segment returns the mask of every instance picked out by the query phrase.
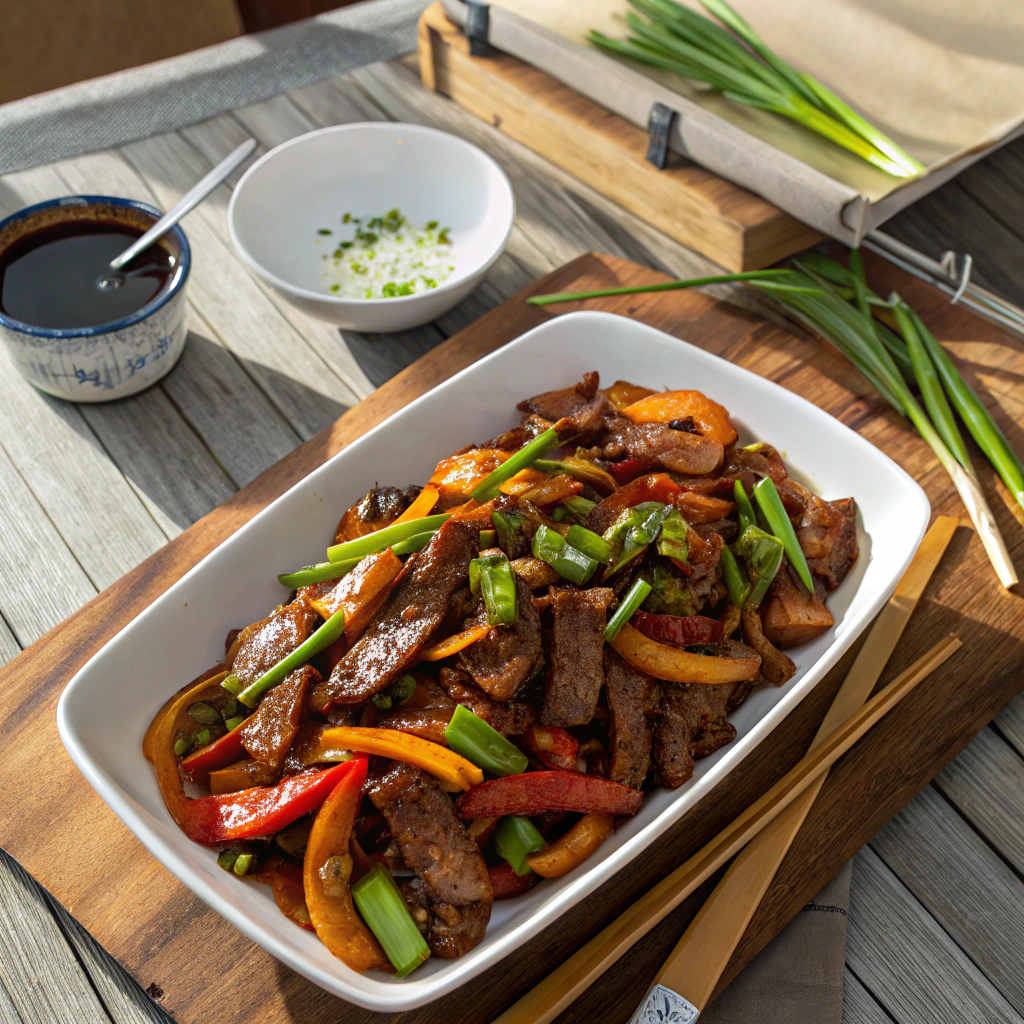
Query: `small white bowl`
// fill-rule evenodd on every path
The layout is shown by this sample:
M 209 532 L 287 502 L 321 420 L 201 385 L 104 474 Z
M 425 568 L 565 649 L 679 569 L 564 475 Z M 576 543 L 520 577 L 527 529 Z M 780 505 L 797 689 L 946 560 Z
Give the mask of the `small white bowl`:
M 452 135 L 430 128 L 402 123 L 372 122 L 327 127 L 298 137 L 275 148 L 250 167 L 235 188 L 228 211 L 229 233 L 244 262 L 260 277 L 293 304 L 316 317 L 345 328 L 367 332 L 388 332 L 419 326 L 444 314 L 472 291 L 505 249 L 516 208 L 510 183 L 498 164 L 476 147 Z M 353 299 L 330 294 L 322 257 L 338 242 L 345 212 L 357 217 L 381 215 L 396 207 L 418 228 L 433 220 L 450 229 L 455 269 L 439 287 L 413 295 L 384 299 Z M 319 236 L 318 231 L 331 228 L 333 236 Z

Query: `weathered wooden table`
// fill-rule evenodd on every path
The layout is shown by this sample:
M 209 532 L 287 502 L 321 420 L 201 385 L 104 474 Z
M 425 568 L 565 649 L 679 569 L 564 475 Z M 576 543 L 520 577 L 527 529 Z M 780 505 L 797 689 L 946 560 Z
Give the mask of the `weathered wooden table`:
M 0 357 L 0 661 L 5 662 L 139 562 L 424 352 L 545 272 L 590 249 L 616 253 L 682 277 L 713 271 L 709 262 L 664 237 L 437 95 L 423 91 L 412 69 L 396 62 L 377 65 L 164 136 L 0 178 L 0 217 L 30 202 L 83 191 L 133 196 L 166 208 L 223 153 L 251 133 L 266 149 L 314 127 L 351 120 L 388 119 L 427 123 L 464 135 L 498 157 L 517 190 L 518 216 L 508 251 L 475 295 L 434 325 L 385 338 L 338 332 L 280 303 L 245 270 L 227 239 L 225 216 L 229 192 L 224 186 L 186 221 L 196 263 L 190 286 L 190 340 L 180 364 L 157 387 L 126 401 L 100 406 L 72 406 L 40 395 Z M 847 957 L 845 1017 L 849 1022 L 1024 1021 L 1024 695 L 1010 704 L 945 771 L 856 856 Z M 102 950 L 5 855 L 0 855 L 0 1024 L 140 1022 L 169 1019 Z M 893 234 L 934 255 L 949 246 L 974 253 L 979 280 L 1024 305 L 1024 284 L 1016 274 L 1024 231 L 1024 139 L 987 159 L 889 225 Z M 986 383 L 1006 402 L 1024 403 L 1023 365 Z

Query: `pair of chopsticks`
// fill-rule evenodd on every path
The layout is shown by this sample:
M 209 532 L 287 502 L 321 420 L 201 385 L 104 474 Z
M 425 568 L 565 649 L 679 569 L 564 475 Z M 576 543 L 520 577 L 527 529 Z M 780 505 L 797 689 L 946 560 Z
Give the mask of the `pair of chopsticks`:
M 941 516 L 933 523 L 898 586 L 876 620 L 805 757 L 756 802 L 498 1018 L 493 1024 L 548 1024 L 629 949 L 738 852 L 742 850 L 654 980 L 703 1009 L 824 782 L 828 769 L 887 713 L 962 645 L 955 637 L 945 637 L 866 703 L 956 528 L 956 517 Z

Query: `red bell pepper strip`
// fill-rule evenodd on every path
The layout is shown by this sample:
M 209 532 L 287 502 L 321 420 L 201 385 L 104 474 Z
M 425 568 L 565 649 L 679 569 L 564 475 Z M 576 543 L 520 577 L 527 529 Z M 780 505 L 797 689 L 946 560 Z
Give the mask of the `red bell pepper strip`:
M 718 642 L 722 635 L 722 626 L 719 621 L 702 615 L 681 616 L 649 613 L 637 610 L 631 620 L 631 624 L 639 631 L 651 639 L 674 647 L 683 648 L 692 645 Z
M 617 816 L 634 815 L 639 808 L 643 798 L 641 793 L 626 786 L 598 777 L 571 772 L 550 770 L 514 775 L 483 782 L 462 795 L 457 802 L 458 814 L 464 819 L 507 815 L 532 816 L 548 811 L 566 811 L 584 813 L 603 812 Z
M 629 457 L 613 463 L 608 466 L 608 471 L 620 486 L 625 485 L 649 469 L 651 464 L 645 460 Z
M 189 781 L 198 785 L 207 785 L 211 772 L 231 764 L 246 756 L 242 743 L 241 733 L 242 724 L 206 746 L 201 748 L 182 760 L 180 768 L 183 776 Z
M 648 473 L 625 484 L 618 490 L 603 500 L 596 508 L 603 510 L 609 510 L 612 519 L 625 509 L 647 502 L 659 502 L 663 504 L 670 504 L 681 489 L 666 473 Z
M 552 768 L 575 771 L 580 747 L 578 740 L 562 727 L 548 727 L 532 724 L 525 734 L 525 739 L 529 748 L 538 760 Z
M 180 824 L 190 839 L 205 845 L 215 845 L 225 842 L 271 835 L 320 806 L 342 778 L 357 766 L 365 767 L 365 758 L 357 758 L 323 770 L 288 777 L 274 786 L 253 788 L 236 792 L 197 798 L 187 802 Z
M 492 887 L 494 900 L 510 899 L 520 895 L 533 887 L 540 880 L 539 876 L 531 871 L 522 876 L 517 875 L 511 864 L 503 861 L 500 865 L 488 866 L 488 873 Z

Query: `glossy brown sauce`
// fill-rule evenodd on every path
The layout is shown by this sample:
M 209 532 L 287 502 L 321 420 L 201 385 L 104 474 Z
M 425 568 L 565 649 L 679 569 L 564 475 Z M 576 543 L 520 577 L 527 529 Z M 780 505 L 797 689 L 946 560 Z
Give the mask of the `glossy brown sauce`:
M 169 287 L 176 269 L 176 260 L 169 250 L 158 242 L 137 257 L 117 276 L 118 287 L 99 288 L 98 281 L 109 274 L 109 262 L 139 238 L 143 232 L 121 224 L 82 220 L 50 226 L 24 236 L 0 255 L 0 310 L 9 317 L 32 326 L 54 329 L 84 328 L 110 323 L 136 312 Z

